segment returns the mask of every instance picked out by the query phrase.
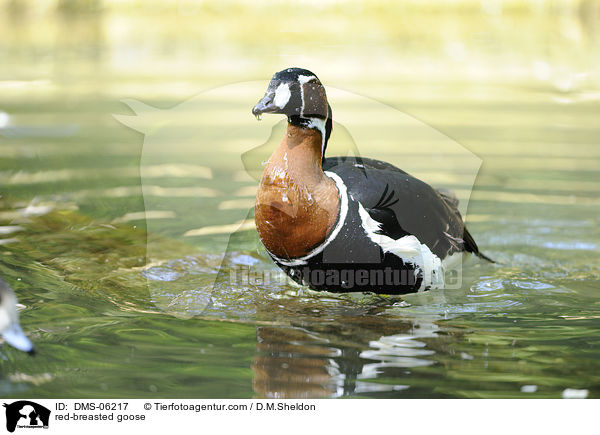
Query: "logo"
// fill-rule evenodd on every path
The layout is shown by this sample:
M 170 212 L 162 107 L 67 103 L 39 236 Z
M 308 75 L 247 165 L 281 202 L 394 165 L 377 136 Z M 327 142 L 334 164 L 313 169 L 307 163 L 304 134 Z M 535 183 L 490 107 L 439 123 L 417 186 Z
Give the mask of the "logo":
M 31 401 L 22 400 L 7 404 L 2 404 L 6 409 L 6 427 L 9 432 L 14 432 L 16 428 L 26 428 L 30 429 L 41 428 L 48 429 L 49 421 L 51 411 L 43 406 Z

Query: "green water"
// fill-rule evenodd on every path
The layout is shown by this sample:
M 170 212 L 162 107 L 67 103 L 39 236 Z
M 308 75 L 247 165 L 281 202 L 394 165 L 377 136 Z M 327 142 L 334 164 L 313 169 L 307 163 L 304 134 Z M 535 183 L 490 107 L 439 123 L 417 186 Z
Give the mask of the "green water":
M 599 15 L 592 2 L 529 5 L 508 2 L 504 10 L 481 10 L 479 1 L 430 10 L 416 3 L 311 7 L 220 4 L 111 8 L 94 3 L 90 10 L 46 9 L 0 5 L 0 275 L 14 288 L 22 305 L 21 324 L 39 351 L 34 358 L 6 346 L 0 348 L 0 395 L 7 397 L 360 397 L 560 398 L 566 389 L 587 390 L 587 397 L 600 398 L 600 225 L 600 138 Z M 281 282 L 237 283 L 227 279 L 233 269 L 247 267 L 272 273 L 276 269 L 258 247 L 255 230 L 239 228 L 250 210 L 261 164 L 284 131 L 276 118 L 257 123 L 249 114 L 273 72 L 292 65 L 310 68 L 331 88 L 330 99 L 334 114 L 350 114 L 334 128 L 330 154 L 357 146 L 362 155 L 389 160 L 438 187 L 453 188 L 468 205 L 467 225 L 483 251 L 499 261 L 495 266 L 467 258 L 461 287 L 408 295 L 404 298 L 316 293 Z M 385 104 L 382 114 L 370 111 L 370 100 Z M 441 157 L 436 150 L 458 143 Z M 395 116 L 406 122 L 398 131 Z

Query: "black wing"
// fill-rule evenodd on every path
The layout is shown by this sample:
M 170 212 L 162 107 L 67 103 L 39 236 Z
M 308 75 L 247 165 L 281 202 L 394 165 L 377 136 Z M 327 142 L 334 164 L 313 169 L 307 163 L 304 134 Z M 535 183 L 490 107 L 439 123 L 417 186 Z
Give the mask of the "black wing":
M 374 219 L 382 223 L 381 228 L 383 233 L 395 239 L 408 234 L 414 235 L 430 248 L 432 252 L 442 259 L 453 253 L 463 251 L 471 252 L 489 261 L 493 261 L 480 252 L 474 240 L 466 228 L 457 207 L 459 200 L 449 191 L 436 191 L 432 187 L 389 163 L 366 158 L 346 157 L 326 158 L 322 169 L 338 174 L 346 184 L 349 193 L 360 202 Z
M 466 227 L 463 222 L 464 231 L 463 236 L 463 245 L 465 250 L 476 255 L 481 258 L 493 263 L 496 262 L 482 253 L 481 253 L 475 241 L 470 233 Z M 438 188 L 436 191 L 440 196 L 446 203 L 454 212 L 463 223 L 462 217 L 458 209 L 459 201 L 455 194 L 451 191 L 447 189 L 442 188 Z

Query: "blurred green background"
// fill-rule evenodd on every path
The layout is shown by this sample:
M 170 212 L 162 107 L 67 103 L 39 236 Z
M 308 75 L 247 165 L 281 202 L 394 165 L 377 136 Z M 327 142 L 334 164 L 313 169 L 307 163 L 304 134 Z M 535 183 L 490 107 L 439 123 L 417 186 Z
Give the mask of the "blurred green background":
M 1 349 L 0 395 L 10 397 L 554 397 L 600 396 L 599 215 L 600 161 L 600 3 L 591 0 L 342 2 L 326 1 L 34 1 L 0 1 L 0 274 L 13 286 L 23 306 L 20 320 L 40 351 L 34 360 L 8 347 Z M 218 279 L 223 248 L 252 205 L 256 180 L 241 165 L 241 156 L 266 142 L 241 133 L 215 145 L 215 154 L 193 154 L 195 136 L 170 133 L 152 170 L 142 176 L 144 135 L 121 124 L 113 115 L 132 116 L 132 110 L 150 111 L 135 100 L 168 112 L 208 90 L 248 81 L 267 82 L 273 73 L 291 65 L 313 70 L 325 85 L 376 100 L 423 123 L 478 156 L 483 161 L 469 203 L 467 223 L 483 251 L 501 262 L 496 267 L 468 260 L 462 288 L 406 296 L 410 307 L 400 308 L 389 298 L 316 294 L 284 284 L 236 285 Z M 428 166 L 431 152 L 419 131 L 408 129 L 402 137 L 386 134 L 392 127 L 365 112 L 358 101 L 356 122 L 376 138 L 372 148 L 360 146 L 362 155 L 394 161 L 435 186 L 470 193 L 470 177 L 456 158 L 447 170 Z M 188 111 L 174 122 L 179 129 L 202 127 L 209 139 L 252 122 L 250 108 L 263 94 L 235 95 Z M 248 225 L 236 235 L 231 264 L 274 269 L 257 247 L 256 234 Z M 247 102 L 247 118 L 223 118 L 224 109 Z M 331 152 L 352 141 L 342 128 L 335 128 Z M 212 297 L 208 311 L 197 309 L 194 294 Z M 148 198 L 159 198 L 163 207 L 146 214 Z M 161 129 L 162 117 L 150 118 L 143 128 Z M 278 123 L 267 145 L 278 141 L 282 125 Z M 398 158 L 398 143 L 415 150 Z M 201 229 L 197 236 L 183 237 L 191 229 Z

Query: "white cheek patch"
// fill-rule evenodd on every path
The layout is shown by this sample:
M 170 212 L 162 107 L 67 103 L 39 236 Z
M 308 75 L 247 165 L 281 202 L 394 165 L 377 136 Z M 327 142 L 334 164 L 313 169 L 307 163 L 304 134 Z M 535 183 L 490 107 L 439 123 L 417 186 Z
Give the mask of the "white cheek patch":
M 288 84 L 282 83 L 277 88 L 275 93 L 275 97 L 273 101 L 276 106 L 282 109 L 286 106 L 291 96 L 290 88 Z

